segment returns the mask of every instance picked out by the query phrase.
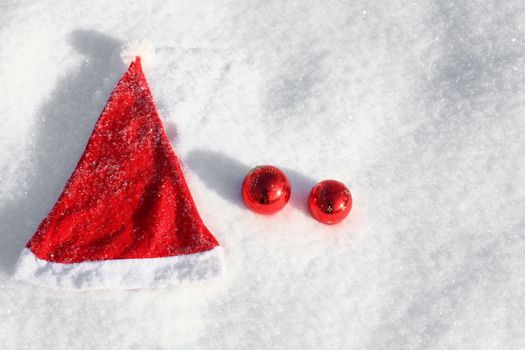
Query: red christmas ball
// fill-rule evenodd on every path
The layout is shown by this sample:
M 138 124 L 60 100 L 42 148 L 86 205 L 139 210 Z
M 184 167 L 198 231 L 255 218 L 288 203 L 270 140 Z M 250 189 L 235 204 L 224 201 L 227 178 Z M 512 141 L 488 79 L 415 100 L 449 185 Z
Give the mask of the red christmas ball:
M 272 214 L 282 209 L 289 200 L 291 193 L 291 187 L 288 179 L 283 171 L 273 166 L 266 165 L 256 167 L 249 172 L 245 178 L 242 185 L 242 196 L 245 203 L 250 209 L 259 214 Z
M 350 212 L 352 205 L 352 197 L 348 188 L 341 182 L 334 180 L 327 180 L 320 182 L 313 187 L 309 195 L 308 204 L 310 212 L 315 219 L 324 224 L 335 224 L 343 220 Z

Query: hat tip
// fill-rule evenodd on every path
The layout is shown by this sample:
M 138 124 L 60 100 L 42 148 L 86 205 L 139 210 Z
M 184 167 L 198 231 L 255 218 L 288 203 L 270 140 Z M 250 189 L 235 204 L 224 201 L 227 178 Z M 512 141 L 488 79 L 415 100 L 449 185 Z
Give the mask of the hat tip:
M 122 46 L 120 52 L 120 56 L 123 62 L 128 65 L 135 61 L 139 60 L 144 66 L 151 66 L 154 60 L 155 56 L 155 49 L 153 45 L 148 41 L 144 39 L 138 39 L 127 42 Z

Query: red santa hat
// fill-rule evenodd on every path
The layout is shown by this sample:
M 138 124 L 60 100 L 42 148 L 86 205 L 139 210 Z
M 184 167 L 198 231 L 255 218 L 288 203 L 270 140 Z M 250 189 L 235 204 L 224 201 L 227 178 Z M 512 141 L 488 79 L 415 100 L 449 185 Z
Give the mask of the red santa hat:
M 181 283 L 217 279 L 224 274 L 224 261 L 222 248 L 203 223 L 197 211 L 176 156 L 170 145 L 141 67 L 141 59 L 137 56 L 117 85 L 98 120 L 84 152 L 56 204 L 23 250 L 16 266 L 15 278 L 50 287 L 62 289 L 103 289 L 108 288 L 129 289 L 162 287 Z

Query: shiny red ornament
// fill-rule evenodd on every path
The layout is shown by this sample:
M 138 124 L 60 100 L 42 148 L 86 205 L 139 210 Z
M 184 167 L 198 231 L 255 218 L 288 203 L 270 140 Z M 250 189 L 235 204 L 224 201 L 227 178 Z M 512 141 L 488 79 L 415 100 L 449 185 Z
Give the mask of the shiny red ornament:
M 352 206 L 352 197 L 348 188 L 341 182 L 334 180 L 324 180 L 313 187 L 309 195 L 308 204 L 310 212 L 316 220 L 324 224 L 335 224 L 341 221 L 348 216 Z
M 242 196 L 244 201 L 248 208 L 257 213 L 267 215 L 272 214 L 282 209 L 288 203 L 291 193 L 291 187 L 288 179 L 284 172 L 274 166 L 266 165 L 256 167 L 249 172 L 245 178 L 242 185 Z

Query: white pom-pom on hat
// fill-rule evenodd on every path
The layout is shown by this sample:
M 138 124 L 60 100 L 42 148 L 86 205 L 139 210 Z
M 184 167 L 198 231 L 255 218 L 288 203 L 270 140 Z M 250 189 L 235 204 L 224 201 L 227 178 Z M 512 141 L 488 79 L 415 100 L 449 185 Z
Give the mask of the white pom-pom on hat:
M 144 39 L 136 39 L 138 40 L 133 40 L 126 43 L 121 46 L 120 56 L 123 62 L 127 65 L 134 61 L 137 56 L 140 56 L 142 65 L 147 67 L 152 65 L 155 57 L 155 49 L 153 45 L 148 41 Z

